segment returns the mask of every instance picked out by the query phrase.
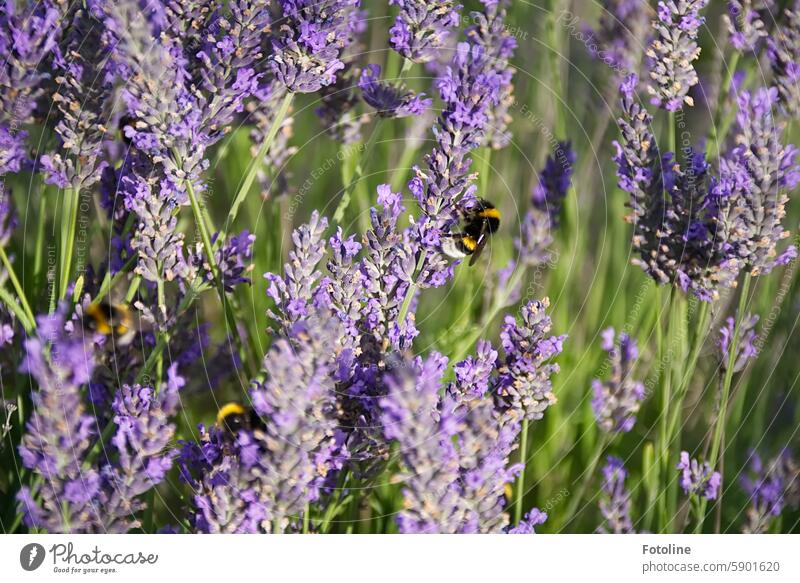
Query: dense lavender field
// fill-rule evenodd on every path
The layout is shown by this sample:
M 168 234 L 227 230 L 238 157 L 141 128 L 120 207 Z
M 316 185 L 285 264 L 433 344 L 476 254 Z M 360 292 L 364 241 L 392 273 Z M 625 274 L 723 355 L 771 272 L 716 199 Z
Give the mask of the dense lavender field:
M 5 0 L 0 8 L 0 531 L 7 533 L 295 533 L 800 533 L 800 443 L 798 218 L 800 86 L 800 4 L 795 0 L 556 0 L 528 1 L 327 0 Z

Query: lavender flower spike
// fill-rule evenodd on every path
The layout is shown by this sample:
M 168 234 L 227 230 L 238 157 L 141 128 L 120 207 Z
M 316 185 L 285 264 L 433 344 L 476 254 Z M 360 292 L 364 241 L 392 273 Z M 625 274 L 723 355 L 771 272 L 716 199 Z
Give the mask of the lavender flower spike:
M 646 3 L 635 0 L 601 0 L 602 8 L 597 28 L 589 31 L 596 43 L 588 46 L 593 57 L 600 60 L 613 69 L 618 76 L 622 77 L 638 69 L 638 64 L 641 58 L 642 48 L 642 39 L 647 38 L 649 7 Z
M 273 53 L 270 63 L 274 75 L 290 92 L 312 93 L 335 82 L 337 72 L 345 67 L 340 57 L 343 50 L 352 38 L 350 13 L 360 5 L 360 0 L 280 0 L 283 16 L 273 44 Z
M 390 29 L 390 43 L 393 49 L 409 60 L 418 63 L 427 62 L 434 58 L 436 52 L 445 46 L 447 38 L 451 30 L 459 24 L 461 6 L 450 0 L 433 1 L 429 0 L 390 0 L 389 4 L 399 6 L 400 10 L 394 24 Z
M 37 498 L 27 487 L 21 489 L 17 500 L 26 525 L 56 533 L 78 533 L 91 532 L 99 519 L 96 503 L 101 483 L 100 475 L 95 469 L 82 467 L 91 444 L 91 438 L 97 433 L 94 418 L 86 412 L 81 395 L 81 386 L 89 380 L 94 364 L 93 352 L 65 315 L 66 306 L 62 305 L 54 315 L 37 318 L 39 337 L 25 340 L 25 357 L 20 370 L 31 375 L 38 385 L 38 389 L 31 394 L 34 408 L 18 451 L 23 465 L 42 479 Z
M 410 471 L 404 482 L 405 509 L 397 516 L 401 532 L 412 533 L 456 533 L 462 522 L 458 493 L 455 487 L 459 473 L 458 457 L 452 438 L 458 427 L 446 408 L 440 415 L 436 414 L 439 407 L 439 392 L 446 361 L 441 355 L 433 354 L 423 361 L 418 359 L 410 367 L 402 362 L 385 378 L 390 391 L 380 402 L 383 411 L 382 422 L 386 437 L 399 443 L 404 464 Z
M 381 69 L 379 65 L 366 65 L 362 72 L 358 84 L 365 102 L 377 110 L 378 115 L 385 117 L 401 118 L 413 115 L 418 116 L 423 114 L 432 104 L 432 99 L 424 99 L 424 93 L 417 95 L 403 86 L 396 85 L 380 80 Z
M 740 324 L 739 339 L 737 347 L 737 353 L 734 358 L 733 372 L 739 372 L 743 370 L 749 361 L 757 356 L 758 351 L 755 345 L 756 336 L 755 327 L 759 319 L 759 315 L 747 314 Z M 720 335 L 719 344 L 721 352 L 721 366 L 723 371 L 727 369 L 730 353 L 730 345 L 735 329 L 735 319 L 732 317 L 727 317 L 725 324 L 720 330 Z
M 771 18 L 770 12 L 774 5 L 774 0 L 728 0 L 728 14 L 723 16 L 729 32 L 731 44 L 738 50 L 744 52 L 751 52 L 756 51 L 761 43 L 769 34 L 763 18 Z
M 699 13 L 707 4 L 709 0 L 662 0 L 658 3 L 657 18 L 652 24 L 657 35 L 646 51 L 649 62 L 651 82 L 649 86 L 653 104 L 669 111 L 677 111 L 684 103 L 693 107 L 693 100 L 687 93 L 699 80 L 692 63 L 699 57 L 700 51 L 697 42 L 698 31 L 704 20 Z
M 800 2 L 796 1 L 792 9 L 786 8 L 785 13 L 786 21 L 781 24 L 768 39 L 768 55 L 774 77 L 780 96 L 782 108 L 791 116 L 795 118 L 800 117 Z
M 741 483 L 743 489 L 750 499 L 750 505 L 747 510 L 747 521 L 742 531 L 748 533 L 766 533 L 774 519 L 780 515 L 787 506 L 796 510 L 800 504 L 800 468 L 789 450 L 785 449 L 765 464 L 757 452 L 753 451 L 751 455 L 749 471 L 742 476 Z
M 602 347 L 608 354 L 608 358 L 611 365 L 611 378 L 604 382 L 596 379 L 592 381 L 593 394 L 592 407 L 599 426 L 606 432 L 625 433 L 631 430 L 636 420 L 636 416 L 645 394 L 644 385 L 640 382 L 633 380 L 632 375 L 638 355 L 637 343 L 628 334 L 621 332 L 615 344 L 615 332 L 613 328 L 609 328 L 602 332 L 603 343 Z
M 631 534 L 635 533 L 630 515 L 630 493 L 625 487 L 625 481 L 628 475 L 622 460 L 613 456 L 609 456 L 603 470 L 603 483 L 599 504 L 601 513 L 603 517 L 603 523 L 598 527 L 597 532 L 602 533 L 625 534 Z
M 484 143 L 494 149 L 502 149 L 511 142 L 512 134 L 508 127 L 512 119 L 509 110 L 514 103 L 514 87 L 512 81 L 515 70 L 509 63 L 517 46 L 516 39 L 511 33 L 505 21 L 509 0 L 481 0 L 485 10 L 481 12 L 472 12 L 471 17 L 473 24 L 466 32 L 468 37 L 473 44 L 483 47 L 491 62 L 494 69 L 500 76 L 501 81 L 497 103 L 489 109 L 489 120 Z
M 539 175 L 539 180 L 532 194 L 532 201 L 533 207 L 549 215 L 551 224 L 555 229 L 558 225 L 564 200 L 570 188 L 576 157 L 570 142 L 559 142 L 551 155 L 547 156 L 544 167 Z
M 735 257 L 755 275 L 768 273 L 777 266 L 786 264 L 798 255 L 795 246 L 788 246 L 782 253 L 778 254 L 778 243 L 789 235 L 782 225 L 786 213 L 785 206 L 789 198 L 784 192 L 791 191 L 800 181 L 800 167 L 798 163 L 798 149 L 793 145 L 784 145 L 781 138 L 787 124 L 775 115 L 779 92 L 774 88 L 763 88 L 753 93 L 746 91 L 740 92 L 737 119 L 738 130 L 735 139 L 736 146 L 721 162 L 721 177 L 716 192 L 716 203 L 720 208 L 720 223 L 725 232 L 724 239 Z
M 31 121 L 38 98 L 43 94 L 43 84 L 48 76 L 39 65 L 55 48 L 61 32 L 62 16 L 59 6 L 52 2 L 6 2 L 0 4 L 0 65 L 0 175 L 19 171 L 27 160 L 25 141 L 28 133 L 20 128 Z
M 713 470 L 707 461 L 701 464 L 695 459 L 691 459 L 688 452 L 682 451 L 680 455 L 680 461 L 676 467 L 681 473 L 680 484 L 685 493 L 691 496 L 700 496 L 710 501 L 716 499 L 721 483 L 721 474 Z
M 511 418 L 533 420 L 541 419 L 546 409 L 557 402 L 552 390 L 551 376 L 559 371 L 559 366 L 549 361 L 563 351 L 563 342 L 566 336 L 547 336 L 553 324 L 546 312 L 550 300 L 546 298 L 540 301 L 531 301 L 521 308 L 522 322 L 518 323 L 514 316 L 507 316 L 501 332 L 501 339 L 506 357 L 499 363 L 495 394 L 498 409 L 508 414 Z
M 182 378 L 177 376 L 176 365 L 170 367 L 170 380 L 157 395 L 151 387 L 122 385 L 113 401 L 114 419 L 117 429 L 111 441 L 117 458 L 102 469 L 103 489 L 101 502 L 103 531 L 111 533 L 123 533 L 142 525 L 133 515 L 146 507 L 140 496 L 165 479 L 176 453 L 168 449 L 176 428 L 168 419 L 175 414 L 178 404 L 178 391 L 184 382 Z

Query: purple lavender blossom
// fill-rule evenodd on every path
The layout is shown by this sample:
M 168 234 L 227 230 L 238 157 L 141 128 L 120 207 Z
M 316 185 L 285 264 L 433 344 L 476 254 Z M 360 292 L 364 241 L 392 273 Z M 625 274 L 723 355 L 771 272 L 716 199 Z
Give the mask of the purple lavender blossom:
M 626 219 L 634 224 L 633 246 L 640 254 L 633 261 L 659 284 L 675 283 L 685 291 L 691 290 L 701 300 L 710 301 L 719 297 L 719 288 L 733 285 L 740 266 L 720 225 L 720 196 L 704 155 L 689 149 L 682 152 L 683 164 L 677 162 L 673 153 L 659 154 L 651 128 L 652 116 L 636 100 L 637 77 L 631 74 L 620 86 L 623 115 L 618 121 L 623 141 L 614 143 L 617 151 L 615 158 L 619 187 L 631 195 L 629 205 L 633 211 Z
M 365 102 L 377 110 L 378 116 L 399 118 L 422 115 L 432 104 L 432 99 L 424 99 L 424 92 L 418 95 L 408 89 L 403 85 L 397 85 L 380 80 L 381 69 L 379 65 L 370 64 L 366 66 L 362 71 L 358 84 Z
M 705 20 L 699 14 L 709 0 L 662 0 L 658 3 L 657 18 L 652 24 L 657 35 L 646 51 L 649 62 L 651 83 L 648 88 L 652 96 L 651 103 L 672 112 L 679 110 L 683 105 L 693 106 L 693 100 L 687 93 L 699 80 L 692 63 L 699 57 L 700 49 L 697 43 L 698 30 Z
M 335 82 L 337 72 L 344 68 L 344 64 L 340 59 L 343 50 L 351 40 L 352 25 L 350 16 L 359 6 L 361 0 L 280 0 L 283 17 L 274 40 L 270 65 L 275 76 L 291 92 L 312 93 Z
M 57 91 L 51 96 L 61 115 L 55 129 L 61 141 L 60 151 L 50 155 L 42 156 L 39 161 L 45 173 L 47 183 L 77 191 L 90 186 L 100 180 L 105 163 L 101 161 L 103 143 L 107 136 L 106 121 L 104 117 L 108 115 L 106 108 L 111 95 L 115 78 L 109 49 L 103 41 L 103 27 L 84 10 L 77 10 L 71 17 L 63 55 L 56 53 L 55 62 Z
M 502 78 L 497 72 L 483 47 L 461 42 L 446 75 L 439 80 L 439 90 L 444 103 L 444 108 L 433 131 L 437 144 L 425 158 L 427 171 L 415 167 L 416 175 L 409 184 L 409 188 L 417 201 L 423 215 L 415 225 L 414 237 L 426 255 L 417 282 L 423 287 L 439 287 L 451 277 L 452 268 L 441 252 L 442 238 L 448 236 L 451 229 L 457 222 L 457 207 L 474 200 L 473 177 L 469 175 L 470 161 L 466 154 L 482 144 L 488 126 L 490 108 L 498 103 Z
M 774 6 L 774 0 L 728 0 L 728 13 L 723 17 L 728 28 L 731 43 L 738 51 L 747 52 L 755 52 L 759 47 L 764 39 L 768 37 L 768 30 L 764 18 L 771 18 L 771 11 Z
M 510 528 L 506 531 L 509 534 L 535 534 L 535 527 L 539 525 L 543 524 L 547 521 L 548 517 L 547 513 L 543 512 L 537 508 L 533 508 L 530 512 L 525 515 L 518 525 Z
M 185 381 L 177 375 L 176 365 L 172 365 L 168 374 L 169 380 L 158 394 L 150 387 L 122 385 L 113 401 L 114 421 L 117 428 L 111 440 L 113 447 L 112 460 L 101 470 L 102 486 L 102 496 L 99 504 L 102 511 L 102 525 L 104 532 L 123 533 L 141 526 L 141 522 L 134 518 L 135 514 L 146 507 L 140 496 L 165 479 L 176 453 L 168 449 L 176 428 L 169 420 L 176 413 L 179 400 L 178 391 Z
M 676 467 L 681 473 L 680 484 L 685 493 L 691 496 L 700 496 L 710 501 L 716 499 L 721 483 L 721 474 L 713 470 L 707 461 L 701 464 L 695 459 L 691 459 L 688 452 L 682 451 L 680 455 L 680 461 Z
M 558 227 L 559 219 L 564 201 L 570 188 L 576 157 L 570 142 L 559 142 L 551 155 L 547 156 L 544 167 L 539 174 L 538 182 L 532 193 L 532 206 L 536 209 L 549 215 L 551 224 L 554 229 Z
M 513 56 L 518 43 L 509 30 L 505 22 L 507 6 L 511 3 L 507 0 L 481 0 L 485 11 L 470 13 L 473 25 L 466 30 L 467 36 L 474 45 L 483 47 L 493 67 L 501 79 L 497 101 L 489 110 L 489 116 L 484 143 L 494 149 L 502 149 L 511 142 L 512 134 L 508 127 L 512 120 L 509 111 L 514 102 L 512 77 L 515 71 L 508 63 Z
M 501 340 L 505 355 L 498 365 L 498 376 L 495 387 L 495 397 L 497 408 L 516 419 L 538 420 L 542 418 L 545 410 L 556 402 L 556 398 L 552 391 L 551 376 L 559 371 L 559 366 L 550 361 L 563 350 L 563 342 L 566 336 L 548 336 L 553 323 L 546 313 L 550 301 L 546 298 L 540 301 L 532 301 L 521 307 L 522 322 L 518 322 L 513 316 L 507 316 L 501 331 Z
M 276 302 L 276 311 L 270 311 L 269 315 L 285 330 L 290 330 L 295 323 L 313 312 L 317 285 L 321 277 L 318 267 L 324 256 L 326 247 L 323 236 L 328 224 L 327 219 L 323 218 L 315 211 L 307 224 L 300 227 L 293 232 L 292 237 L 294 248 L 289 254 L 289 260 L 284 267 L 284 277 L 271 273 L 263 274 L 269 283 L 268 296 Z
M 597 529 L 597 533 L 612 534 L 635 534 L 630 515 L 631 498 L 630 493 L 625 486 L 625 481 L 628 475 L 622 460 L 613 456 L 609 456 L 603 470 L 603 482 L 599 505 L 603 521 Z
M 251 263 L 255 236 L 244 230 L 238 235 L 227 238 L 221 247 L 216 252 L 216 259 L 222 283 L 226 292 L 232 293 L 236 285 L 252 282 L 246 274 L 252 269 Z M 200 275 L 210 286 L 213 282 L 213 274 L 209 266 L 205 261 L 205 257 L 202 249 L 198 249 L 193 260 L 194 264 L 202 266 Z M 219 234 L 215 234 L 212 240 L 212 244 L 216 242 Z
M 552 260 L 553 254 L 550 249 L 554 241 L 553 232 L 550 216 L 547 212 L 531 207 L 526 213 L 520 226 L 520 236 L 514 239 L 514 243 L 521 263 L 528 266 L 538 266 L 550 264 Z
M 720 181 L 715 191 L 715 204 L 719 207 L 720 223 L 725 241 L 733 256 L 755 275 L 768 273 L 777 266 L 786 264 L 798 255 L 795 246 L 789 246 L 779 255 L 777 248 L 780 241 L 790 235 L 781 225 L 786 213 L 785 208 L 788 198 L 784 191 L 791 191 L 800 181 L 800 168 L 797 148 L 792 144 L 784 145 L 781 138 L 786 123 L 774 116 L 779 94 L 775 88 L 763 88 L 753 93 L 744 90 L 738 95 L 739 107 L 737 115 L 738 130 L 735 139 L 736 146 L 722 159 Z
M 606 432 L 621 433 L 629 432 L 635 423 L 637 414 L 645 395 L 644 385 L 632 378 L 634 367 L 638 358 L 638 350 L 635 340 L 625 333 L 620 332 L 615 343 L 615 332 L 613 328 L 608 328 L 602 332 L 602 348 L 607 352 L 611 368 L 611 378 L 604 382 L 597 379 L 592 381 L 593 394 L 592 407 L 599 426 Z
M 251 396 L 254 409 L 264 420 L 264 429 L 240 432 L 232 449 L 224 447 L 214 433 L 206 434 L 201 444 L 187 444 L 182 453 L 183 476 L 192 482 L 195 489 L 193 523 L 200 532 L 287 532 L 295 530 L 307 504 L 317 499 L 328 473 L 333 470 L 337 423 L 334 391 L 335 359 L 342 347 L 337 344 L 342 335 L 336 319 L 328 315 L 323 318 L 312 317 L 295 323 L 292 338 L 282 338 L 275 341 L 264 362 L 267 380 L 253 384 Z
M 381 400 L 384 431 L 387 437 L 397 441 L 406 470 L 404 494 L 405 508 L 398 517 L 400 531 L 406 533 L 452 533 L 505 532 L 508 528 L 508 516 L 503 510 L 505 502 L 505 489 L 520 470 L 520 466 L 509 466 L 509 455 L 514 448 L 519 429 L 519 421 L 505 421 L 498 415 L 489 399 L 476 398 L 459 404 L 446 393 L 442 398 L 439 393 L 447 359 L 435 353 L 424 359 L 395 363 L 387 377 L 388 395 Z
M 3 56 L 0 66 L 0 175 L 19 171 L 28 158 L 25 145 L 27 132 L 21 129 L 23 125 L 31 122 L 37 101 L 43 92 L 43 85 L 48 76 L 39 65 L 55 52 L 61 32 L 62 8 L 66 8 L 66 3 L 45 2 L 3 2 L 0 6 L 0 52 Z
M 749 498 L 750 504 L 747 510 L 747 522 L 744 526 L 743 533 L 760 533 L 767 532 L 773 520 L 782 513 L 786 505 L 795 509 L 800 505 L 800 469 L 789 451 L 785 449 L 765 464 L 756 451 L 751 452 L 750 462 L 748 472 L 741 477 L 741 486 Z
M 0 181 L 0 246 L 6 247 L 10 240 L 17 223 L 17 216 L 12 205 L 11 196 L 4 182 Z
M 479 340 L 476 349 L 476 355 L 468 357 L 454 366 L 455 384 L 460 394 L 471 399 L 484 397 L 490 388 L 491 376 L 494 371 L 499 354 L 487 340 Z
M 434 2 L 430 0 L 390 0 L 388 4 L 398 6 L 400 10 L 394 24 L 390 29 L 390 44 L 394 50 L 410 61 L 417 63 L 427 62 L 434 58 L 437 52 L 444 47 L 452 29 L 459 24 L 461 6 L 450 0 L 445 0 Z
M 155 178 L 145 179 L 134 174 L 121 178 L 121 188 L 125 189 L 125 204 L 135 215 L 139 222 L 130 246 L 138 255 L 138 263 L 135 271 L 146 280 L 155 283 L 159 281 L 171 281 L 176 278 L 188 281 L 193 279 L 195 270 L 187 259 L 184 243 L 185 235 L 177 230 L 177 218 L 174 211 L 178 205 L 179 194 L 168 180 Z
M 97 431 L 93 417 L 87 414 L 81 398 L 81 386 L 89 380 L 94 364 L 93 348 L 75 329 L 74 323 L 66 318 L 66 306 L 62 305 L 52 316 L 40 316 L 37 320 L 39 336 L 25 340 L 25 356 L 20 370 L 30 375 L 39 388 L 31 394 L 34 409 L 26 425 L 26 430 L 19 448 L 20 459 L 27 469 L 42 477 L 42 483 L 37 494 L 25 486 L 19 491 L 17 499 L 26 524 L 32 528 L 41 528 L 51 532 L 91 532 L 93 523 L 97 523 L 100 511 L 95 505 L 100 490 L 101 476 L 95 469 L 82 467 Z
M 747 314 L 740 324 L 739 337 L 737 348 L 737 353 L 734 358 L 733 373 L 742 372 L 749 361 L 757 356 L 758 351 L 755 346 L 755 342 L 757 335 L 754 328 L 759 320 L 759 315 Z M 721 351 L 721 366 L 723 371 L 727 369 L 730 355 L 730 346 L 733 336 L 735 328 L 735 317 L 729 317 L 725 320 L 725 324 L 720 330 L 719 346 Z
M 600 3 L 602 7 L 597 28 L 588 30 L 595 42 L 587 45 L 592 57 L 601 60 L 613 69 L 620 78 L 637 70 L 642 53 L 642 39 L 646 39 L 650 12 L 647 4 L 636 0 L 602 0 Z
M 795 2 L 793 9 L 786 8 L 784 12 L 786 20 L 772 32 L 767 40 L 768 46 L 768 55 L 776 85 L 779 91 L 781 107 L 791 116 L 795 118 L 800 117 L 800 2 Z

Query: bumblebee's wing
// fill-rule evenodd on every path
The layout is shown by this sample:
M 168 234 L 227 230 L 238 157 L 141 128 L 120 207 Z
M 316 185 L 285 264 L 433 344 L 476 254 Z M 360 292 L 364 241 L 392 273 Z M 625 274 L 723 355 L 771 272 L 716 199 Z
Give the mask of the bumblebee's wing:
M 472 266 L 476 263 L 488 241 L 489 237 L 488 228 L 488 221 L 483 220 L 479 237 L 478 237 L 476 246 L 474 252 L 472 253 L 469 265 Z

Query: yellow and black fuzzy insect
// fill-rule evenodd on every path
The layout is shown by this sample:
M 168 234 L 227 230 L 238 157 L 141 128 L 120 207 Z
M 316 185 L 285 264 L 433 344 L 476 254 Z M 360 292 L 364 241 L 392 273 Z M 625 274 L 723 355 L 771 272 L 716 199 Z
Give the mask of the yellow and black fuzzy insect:
M 491 203 L 480 197 L 474 206 L 462 212 L 463 226 L 461 232 L 449 235 L 444 241 L 442 249 L 445 254 L 454 258 L 460 258 L 471 256 L 469 264 L 474 265 L 488 242 L 491 235 L 499 229 L 501 216 L 500 211 Z
M 134 340 L 138 328 L 133 314 L 129 306 L 122 304 L 112 304 L 106 301 L 87 305 L 84 311 L 83 322 L 85 328 L 91 332 L 107 336 L 112 334 L 116 346 L 126 346 Z
M 222 406 L 217 413 L 217 426 L 225 430 L 226 435 L 230 438 L 235 439 L 239 432 L 243 430 L 248 431 L 265 428 L 264 422 L 252 408 L 247 408 L 236 402 L 231 402 Z

